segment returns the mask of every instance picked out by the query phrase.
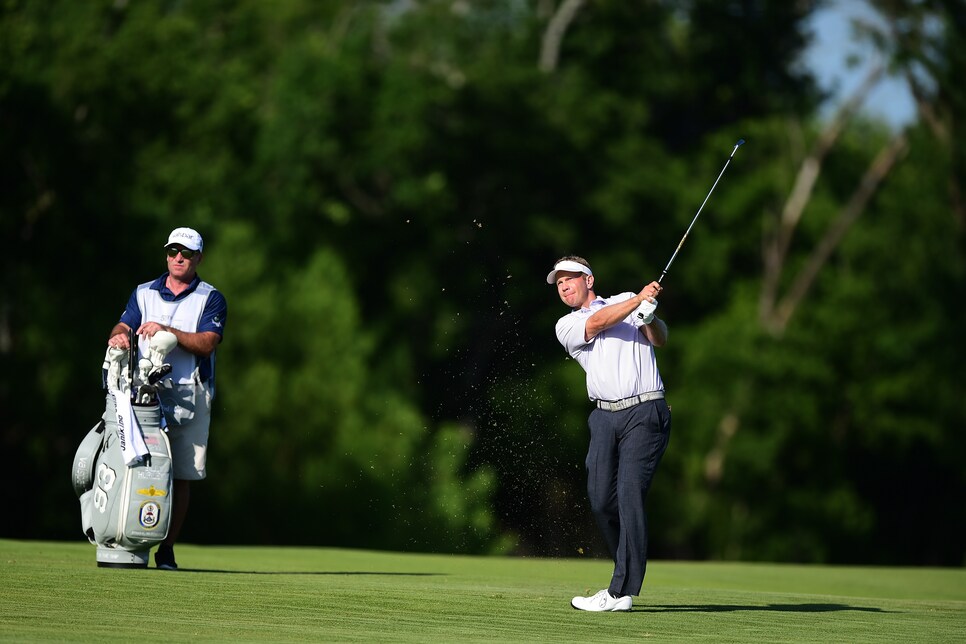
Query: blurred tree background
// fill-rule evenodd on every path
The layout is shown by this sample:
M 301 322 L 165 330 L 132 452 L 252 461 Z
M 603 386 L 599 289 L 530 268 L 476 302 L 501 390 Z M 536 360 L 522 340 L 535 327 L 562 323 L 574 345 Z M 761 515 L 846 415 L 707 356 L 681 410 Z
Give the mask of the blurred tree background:
M 592 261 L 602 295 L 637 289 L 659 274 L 738 138 L 746 139 L 667 278 L 661 308 L 672 338 L 658 358 L 675 415 L 672 442 L 650 497 L 652 556 L 813 562 L 952 565 L 966 564 L 966 390 L 964 386 L 966 273 L 966 136 L 966 7 L 958 0 L 876 0 L 882 23 L 859 30 L 888 61 L 834 115 L 818 118 L 825 98 L 799 60 L 809 40 L 804 24 L 821 2 L 546 0 L 336 2 L 7 0 L 0 6 L 0 227 L 3 237 L 0 342 L 5 538 L 81 539 L 79 510 L 68 480 L 75 447 L 104 410 L 99 372 L 107 337 L 134 286 L 164 271 L 161 245 L 172 227 L 195 226 L 207 240 L 201 276 L 226 294 L 230 314 L 220 358 L 207 481 L 196 486 L 183 540 L 201 543 L 296 544 L 556 556 L 604 556 L 586 501 L 583 466 L 588 408 L 581 369 L 557 345 L 552 325 L 565 311 L 544 277 L 557 256 L 576 252 Z M 858 112 L 862 99 L 883 73 L 905 76 L 918 102 L 916 121 L 898 130 Z

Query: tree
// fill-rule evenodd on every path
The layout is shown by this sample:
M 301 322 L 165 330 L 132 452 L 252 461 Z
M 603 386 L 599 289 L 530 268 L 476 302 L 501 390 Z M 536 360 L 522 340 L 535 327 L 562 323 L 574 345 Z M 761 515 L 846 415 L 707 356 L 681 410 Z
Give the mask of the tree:
M 672 331 L 659 359 L 674 413 L 674 436 L 651 497 L 653 556 L 961 564 L 966 483 L 955 459 L 963 444 L 953 429 L 962 423 L 962 218 L 956 214 L 959 50 L 958 7 L 935 3 L 919 22 L 896 13 L 895 69 L 908 69 L 922 85 L 923 123 L 898 133 L 853 115 L 827 125 L 815 120 L 820 94 L 796 63 L 812 3 L 441 2 L 375 3 L 280 3 L 11 3 L 0 14 L 0 111 L 4 174 L 16 179 L 0 196 L 0 229 L 15 242 L 4 256 L 0 320 L 5 448 L 17 457 L 4 482 L 43 481 L 12 500 L 19 536 L 58 537 L 77 534 L 65 473 L 79 438 L 101 413 L 98 367 L 105 335 L 135 283 L 160 272 L 149 246 L 177 225 L 193 224 L 205 234 L 208 251 L 201 275 L 225 291 L 231 311 L 219 371 L 209 479 L 196 496 L 186 539 L 596 556 L 604 554 L 585 504 L 583 373 L 563 353 L 551 333 L 561 306 L 542 279 L 555 258 L 574 251 L 591 259 L 602 291 L 632 290 L 659 274 L 737 138 L 747 139 L 667 278 L 660 308 Z M 98 287 L 79 283 L 93 266 Z M 65 276 L 64 257 L 80 263 Z M 897 491 L 895 471 L 909 474 Z
M 196 498 L 197 517 L 184 536 L 204 540 L 319 543 L 483 551 L 500 547 L 488 502 L 494 482 L 485 468 L 465 471 L 466 440 L 453 424 L 430 423 L 394 383 L 407 379 L 406 362 L 375 361 L 370 330 L 361 327 L 353 281 L 338 253 L 307 236 L 312 215 L 297 198 L 252 185 L 271 158 L 272 117 L 275 61 L 304 68 L 321 55 L 342 65 L 312 30 L 303 30 L 304 22 L 337 25 L 342 13 L 308 3 L 290 3 L 277 13 L 258 3 L 172 7 L 159 2 L 106 6 L 58 4 L 8 7 L 0 24 L 16 63 L 6 68 L 0 112 L 9 126 L 10 174 L 25 179 L 2 202 L 4 227 L 22 241 L 17 254 L 5 255 L 5 354 L 12 358 L 2 389 L 8 447 L 27 456 L 8 474 L 12 479 L 63 480 L 76 444 L 101 412 L 97 370 L 105 334 L 134 284 L 157 274 L 163 264 L 145 248 L 185 220 L 206 233 L 208 254 L 201 274 L 226 293 L 231 311 L 225 345 L 219 350 L 219 387 L 212 438 L 212 477 Z M 18 495 L 14 509 L 24 521 L 10 528 L 12 537 L 77 535 L 70 496 L 52 482 L 34 495 Z M 70 257 L 101 277 L 98 290 L 63 279 L 61 257 Z M 305 62 L 290 61 L 278 53 L 294 41 Z M 428 529 L 431 524 L 447 525 L 442 535 Z M 244 518 L 244 529 L 224 531 Z M 317 288 L 339 279 L 339 288 Z M 80 404 L 68 393 L 81 389 Z

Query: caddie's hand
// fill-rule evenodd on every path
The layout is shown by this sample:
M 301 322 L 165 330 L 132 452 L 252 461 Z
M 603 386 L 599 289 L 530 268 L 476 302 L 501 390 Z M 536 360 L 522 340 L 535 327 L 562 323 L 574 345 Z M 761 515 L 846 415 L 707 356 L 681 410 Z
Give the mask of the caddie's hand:
M 108 348 L 129 349 L 129 341 L 126 333 L 119 333 L 110 337 L 108 343 Z
M 148 338 L 152 338 L 159 331 L 165 330 L 167 328 L 156 322 L 145 322 L 136 331 L 137 335 Z

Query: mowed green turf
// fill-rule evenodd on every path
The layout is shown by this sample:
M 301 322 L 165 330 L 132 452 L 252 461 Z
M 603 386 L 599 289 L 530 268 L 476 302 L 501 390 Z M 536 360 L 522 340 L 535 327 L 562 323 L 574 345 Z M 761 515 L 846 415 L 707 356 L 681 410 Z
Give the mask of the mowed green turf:
M 608 583 L 612 566 L 606 561 L 411 554 L 317 548 L 179 546 L 176 551 L 181 571 L 99 569 L 90 544 L 0 540 L 0 639 L 7 641 L 72 641 L 445 642 L 484 641 L 519 642 L 613 642 L 618 641 L 757 642 L 966 642 L 966 569 L 832 567 L 728 563 L 650 562 L 644 590 L 631 613 L 583 613 L 569 607 L 572 595 L 593 593 Z

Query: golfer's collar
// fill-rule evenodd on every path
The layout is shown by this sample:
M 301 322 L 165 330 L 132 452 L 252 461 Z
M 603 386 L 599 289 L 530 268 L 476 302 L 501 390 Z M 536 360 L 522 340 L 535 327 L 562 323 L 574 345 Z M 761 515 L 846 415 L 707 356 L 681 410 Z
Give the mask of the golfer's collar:
M 592 311 L 595 304 L 599 302 L 603 305 L 606 305 L 606 300 L 602 297 L 599 296 L 592 300 L 589 306 L 585 307 L 581 307 L 578 309 L 573 309 L 573 311 Z

